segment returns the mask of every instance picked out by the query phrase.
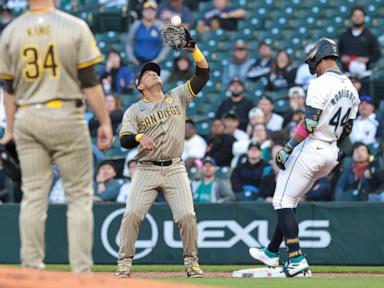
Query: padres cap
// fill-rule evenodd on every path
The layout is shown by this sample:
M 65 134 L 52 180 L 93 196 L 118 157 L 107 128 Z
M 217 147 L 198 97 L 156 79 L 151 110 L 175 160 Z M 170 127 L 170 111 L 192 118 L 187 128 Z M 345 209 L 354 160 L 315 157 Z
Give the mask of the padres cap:
M 146 71 L 154 71 L 159 77 L 160 75 L 161 69 L 159 65 L 153 62 L 149 62 L 145 64 L 144 65 L 141 71 L 137 77 L 136 80 L 136 87 L 139 91 L 141 91 L 137 88 L 140 83 L 141 79 L 143 75 Z

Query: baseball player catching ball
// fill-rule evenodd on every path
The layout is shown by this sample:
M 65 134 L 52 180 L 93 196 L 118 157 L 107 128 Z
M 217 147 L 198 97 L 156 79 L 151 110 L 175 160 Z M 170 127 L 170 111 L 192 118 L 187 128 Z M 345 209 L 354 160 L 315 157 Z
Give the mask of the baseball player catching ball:
M 185 271 L 188 277 L 201 277 L 203 273 L 198 264 L 197 249 L 197 227 L 191 189 L 185 166 L 181 159 L 184 143 L 186 111 L 188 104 L 204 86 L 209 78 L 208 64 L 205 58 L 185 28 L 168 26 L 167 38 L 166 43 L 172 47 L 184 43 L 179 47 L 191 52 L 196 64 L 196 71 L 191 80 L 167 92 L 162 91 L 163 83 L 160 77 L 160 67 L 155 63 L 145 63 L 137 79 L 136 87 L 143 94 L 143 99 L 134 104 L 125 112 L 120 133 L 121 145 L 126 148 L 132 148 L 139 146 L 137 170 L 132 180 L 132 185 L 128 195 L 126 210 L 123 217 L 120 230 L 120 247 L 117 272 L 117 277 L 129 277 L 131 273 L 132 261 L 135 254 L 135 242 L 137 238 L 140 225 L 157 196 L 159 192 L 163 193 L 172 211 L 173 217 L 179 228 L 184 250 L 183 249 Z
M 317 74 L 317 78 L 310 83 L 307 94 L 305 119 L 297 125 L 295 136 L 276 154 L 276 163 L 281 170 L 278 175 L 275 193 L 273 199 L 273 205 L 277 214 L 278 222 L 272 239 L 268 247 L 259 249 L 255 248 L 250 248 L 250 255 L 255 259 L 260 261 L 269 266 L 274 267 L 279 265 L 278 251 L 284 237 L 288 258 L 280 273 L 284 273 L 288 277 L 292 277 L 308 269 L 308 264 L 300 248 L 298 234 L 298 225 L 295 214 L 295 209 L 303 196 L 313 185 L 316 180 L 329 174 L 340 160 L 338 144 L 351 132 L 353 121 L 355 119 L 360 101 L 356 90 L 349 79 L 341 73 L 336 62 L 339 56 L 335 42 L 326 38 L 321 38 L 314 45 L 305 61 L 309 66 L 311 74 Z
M 0 42 L 0 77 L 6 81 L 5 103 L 7 119 L 7 128 L 2 143 L 15 140 L 21 168 L 23 197 L 20 212 L 21 261 L 23 267 L 42 269 L 45 250 L 45 221 L 47 216 L 48 198 L 52 181 L 51 165 L 53 161 L 58 165 L 63 182 L 68 205 L 67 218 L 69 254 L 72 272 L 91 272 L 92 260 L 93 229 L 92 196 L 93 172 L 91 142 L 87 125 L 84 120 L 82 102 L 84 93 L 101 123 L 98 133 L 98 145 L 100 149 L 106 149 L 111 145 L 112 131 L 109 117 L 104 105 L 104 95 L 93 64 L 103 61 L 94 38 L 86 23 L 68 14 L 55 10 L 54 0 L 29 0 L 30 10 L 14 20 L 3 32 Z

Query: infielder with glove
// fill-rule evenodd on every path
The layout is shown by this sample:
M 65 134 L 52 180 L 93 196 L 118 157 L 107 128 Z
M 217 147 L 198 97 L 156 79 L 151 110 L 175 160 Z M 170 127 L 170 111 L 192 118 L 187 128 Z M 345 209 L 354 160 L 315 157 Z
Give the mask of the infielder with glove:
M 251 256 L 269 266 L 275 267 L 279 265 L 278 250 L 284 238 L 287 249 L 288 259 L 280 273 L 284 273 L 289 278 L 307 270 L 309 266 L 300 248 L 298 234 L 299 236 L 298 224 L 294 213 L 299 201 L 312 186 L 316 180 L 329 174 L 338 163 L 339 148 L 337 144 L 351 132 L 353 121 L 355 119 L 360 101 L 356 90 L 349 79 L 342 74 L 336 63 L 339 56 L 335 42 L 326 38 L 321 38 L 314 45 L 305 61 L 309 66 L 311 74 L 317 74 L 317 78 L 310 83 L 307 94 L 305 119 L 297 125 L 295 136 L 276 154 L 276 163 L 281 170 L 278 176 L 273 201 L 273 205 L 277 214 L 278 222 L 272 239 L 268 247 L 260 249 L 254 248 L 249 249 Z
M 136 86 L 143 96 L 141 100 L 134 104 L 125 112 L 119 137 L 122 146 L 129 149 L 139 146 L 137 171 L 133 177 L 120 230 L 120 249 L 116 277 L 130 277 L 133 258 L 135 254 L 135 242 L 138 236 L 139 228 L 146 214 L 155 200 L 159 192 L 163 193 L 171 208 L 174 220 L 178 225 L 183 246 L 184 264 L 187 277 L 201 277 L 203 273 L 198 264 L 197 249 L 197 227 L 191 189 L 185 166 L 181 159 L 184 142 L 186 111 L 188 104 L 204 86 L 209 78 L 208 64 L 205 58 L 189 34 L 188 30 L 183 27 L 168 24 L 163 30 L 165 42 L 172 48 L 177 49 L 182 48 L 191 52 L 196 64 L 196 70 L 191 80 L 167 92 L 162 91 L 163 83 L 160 77 L 160 67 L 155 63 L 145 63 L 137 79 Z

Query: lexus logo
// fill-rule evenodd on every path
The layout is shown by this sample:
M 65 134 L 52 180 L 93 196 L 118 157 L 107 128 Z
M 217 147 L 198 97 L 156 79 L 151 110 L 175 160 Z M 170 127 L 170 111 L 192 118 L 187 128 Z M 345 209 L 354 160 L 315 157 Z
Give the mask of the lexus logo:
M 118 227 L 120 227 L 121 217 L 125 212 L 125 208 L 121 208 L 113 212 L 105 218 L 102 224 L 101 231 L 101 240 L 104 247 L 109 254 L 114 257 L 118 259 L 118 251 L 120 244 L 120 232 L 117 228 L 117 231 L 109 231 L 114 230 Z M 147 240 L 137 240 L 135 244 L 136 249 L 141 250 L 136 254 L 134 258 L 135 260 L 140 259 L 150 254 L 156 245 L 158 240 L 159 234 L 158 228 L 156 222 L 150 214 L 147 214 L 144 221 L 148 221 L 150 226 L 151 232 L 151 238 Z M 115 237 L 108 237 L 108 235 L 115 235 Z M 118 223 L 114 222 L 118 221 Z

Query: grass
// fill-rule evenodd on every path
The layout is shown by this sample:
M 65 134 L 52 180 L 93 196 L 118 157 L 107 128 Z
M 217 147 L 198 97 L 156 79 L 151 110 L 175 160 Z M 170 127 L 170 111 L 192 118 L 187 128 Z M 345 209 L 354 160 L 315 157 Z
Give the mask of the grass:
M 342 287 L 353 288 L 357 287 L 384 288 L 384 278 L 374 278 L 370 277 L 350 278 L 346 274 L 345 277 L 337 278 L 304 278 L 282 279 L 261 279 L 239 278 L 206 278 L 200 279 L 176 278 L 161 278 L 160 281 L 207 285 L 219 287 L 254 288 L 269 288 L 282 287 L 287 288 L 291 287 L 296 288 L 318 288 L 328 287 L 337 288 Z M 384 266 L 310 266 L 313 273 L 376 273 L 384 274 Z M 134 272 L 179 272 L 183 271 L 183 265 L 144 265 L 136 264 L 134 267 Z M 207 273 L 212 272 L 230 272 L 237 270 L 253 267 L 252 265 L 202 265 L 202 269 Z M 115 265 L 94 265 L 94 272 L 114 272 L 116 267 Z M 69 271 L 69 265 L 48 265 L 46 269 L 50 270 Z
M 320 266 L 310 265 L 311 269 L 313 273 L 379 273 L 384 274 L 384 266 Z M 134 272 L 179 272 L 184 270 L 183 265 L 149 265 L 138 264 L 134 265 Z M 254 267 L 258 267 L 256 265 L 201 265 L 201 268 L 206 272 L 232 272 L 236 270 L 245 269 Z M 114 272 L 116 268 L 116 265 L 95 265 L 93 271 L 96 272 Z M 55 264 L 47 265 L 47 269 L 50 270 L 69 271 L 69 265 Z M 263 267 L 265 266 L 258 266 Z

